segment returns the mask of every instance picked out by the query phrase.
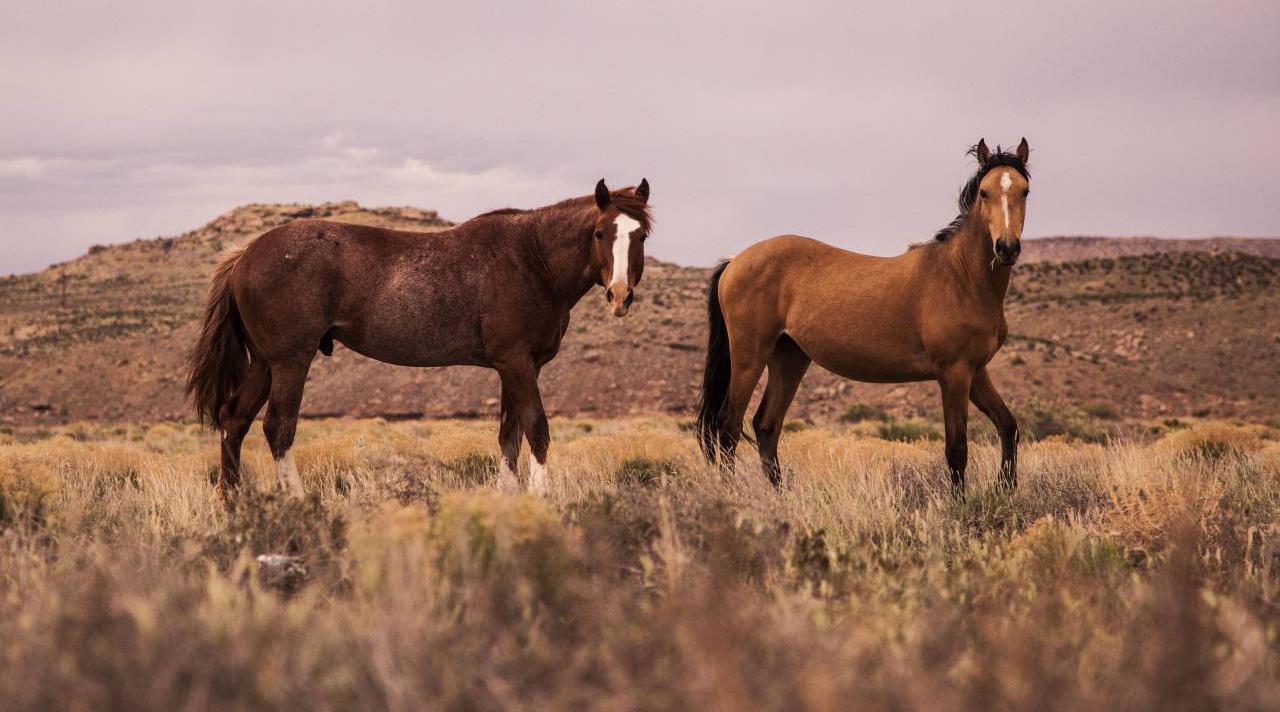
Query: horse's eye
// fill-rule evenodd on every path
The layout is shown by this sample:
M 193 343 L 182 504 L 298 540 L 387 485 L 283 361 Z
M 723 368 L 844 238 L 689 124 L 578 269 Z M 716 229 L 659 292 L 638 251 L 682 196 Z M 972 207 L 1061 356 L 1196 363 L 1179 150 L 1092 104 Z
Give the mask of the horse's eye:
M 986 199 L 989 197 L 988 192 L 984 189 L 985 190 L 980 190 L 980 197 L 984 199 Z
M 1023 195 L 1024 199 L 1028 197 L 1030 192 L 1028 188 L 1023 191 Z
M 604 236 L 603 230 L 597 229 L 594 234 L 596 240 L 603 240 Z

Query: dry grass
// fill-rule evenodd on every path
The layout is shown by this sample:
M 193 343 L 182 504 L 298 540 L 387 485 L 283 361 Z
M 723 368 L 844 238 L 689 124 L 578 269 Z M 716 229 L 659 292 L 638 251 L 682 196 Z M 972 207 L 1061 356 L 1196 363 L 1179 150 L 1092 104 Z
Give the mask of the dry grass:
M 215 440 L 187 425 L 75 427 L 0 435 L 0 705 L 7 710 L 275 709 L 670 710 L 1277 709 L 1280 689 L 1280 430 L 1218 423 L 1193 425 L 1149 442 L 1072 443 L 1048 440 L 1023 447 L 1020 490 L 1008 496 L 991 488 L 998 452 L 989 444 L 973 447 L 973 487 L 963 503 L 947 496 L 938 442 L 880 440 L 872 423 L 838 429 L 804 428 L 783 439 L 793 485 L 775 493 L 751 465 L 728 481 L 699 461 L 692 440 L 674 420 L 554 421 L 553 490 L 547 502 L 493 490 L 494 427 L 486 422 L 304 422 L 295 453 L 311 497 L 304 503 L 250 490 L 226 510 L 212 496 Z M 284 585 L 258 571 L 255 555 L 293 555 L 307 568 L 305 580 Z M 270 461 L 258 436 L 248 445 L 247 466 L 271 480 Z

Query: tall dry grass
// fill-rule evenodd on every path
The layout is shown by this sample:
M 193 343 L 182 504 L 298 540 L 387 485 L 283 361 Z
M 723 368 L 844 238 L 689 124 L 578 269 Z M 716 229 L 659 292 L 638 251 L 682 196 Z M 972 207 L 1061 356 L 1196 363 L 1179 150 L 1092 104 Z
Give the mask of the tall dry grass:
M 777 493 L 749 462 L 730 480 L 700 462 L 692 439 L 675 420 L 554 421 L 553 488 L 547 500 L 496 492 L 494 428 L 488 423 L 359 421 L 303 423 L 295 453 L 311 498 L 290 502 L 268 490 L 271 462 L 259 437 L 250 438 L 245 461 L 263 480 L 224 509 L 212 496 L 216 442 L 190 425 L 79 426 L 0 435 L 0 707 L 6 710 L 521 709 L 670 710 L 1280 709 L 1280 430 L 1209 422 L 1144 439 L 1095 444 L 1045 440 L 1022 448 L 1020 490 L 1009 495 L 991 487 L 999 455 L 991 443 L 974 447 L 970 495 L 961 502 L 948 496 L 938 443 L 881 441 L 873 427 L 805 428 L 783 439 L 792 485 Z M 291 556 L 307 573 L 284 581 L 254 562 L 259 553 Z

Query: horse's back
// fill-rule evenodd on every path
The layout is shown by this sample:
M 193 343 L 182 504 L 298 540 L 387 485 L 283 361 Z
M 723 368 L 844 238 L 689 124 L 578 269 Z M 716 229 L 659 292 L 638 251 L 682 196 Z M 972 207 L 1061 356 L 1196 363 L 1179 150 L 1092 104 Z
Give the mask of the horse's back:
M 733 258 L 723 274 L 719 289 L 721 305 L 731 332 L 736 330 L 769 346 L 783 333 L 791 337 L 811 358 L 828 369 L 859 380 L 910 380 L 927 377 L 929 365 L 924 361 L 918 326 L 918 254 L 909 253 L 889 258 L 855 253 L 803 236 L 783 235 L 757 243 Z
M 408 365 L 440 365 L 445 362 L 475 363 L 479 349 L 474 337 L 476 329 L 466 318 L 477 295 L 475 264 L 481 260 L 482 245 L 436 233 L 418 233 L 319 220 L 298 220 L 267 232 L 248 245 L 232 281 L 236 299 L 255 341 L 278 344 L 281 349 L 305 348 L 329 334 L 352 349 L 379 360 Z
M 754 244 L 733 258 L 731 262 L 739 264 L 741 269 L 756 271 L 775 266 L 778 270 L 796 274 L 805 273 L 811 270 L 825 270 L 837 266 L 844 267 L 871 268 L 890 259 L 849 251 L 809 237 L 791 234 L 784 234 Z
M 233 286 L 240 308 L 252 308 L 255 303 L 289 301 L 310 312 L 330 316 L 346 304 L 364 302 L 386 277 L 388 269 L 405 250 L 408 243 L 407 234 L 391 230 L 313 219 L 305 219 L 291 222 L 268 231 L 248 244 L 233 276 Z
M 910 271 L 900 258 L 884 258 L 848 251 L 812 238 L 787 234 L 756 243 L 732 258 L 722 278 L 720 292 L 730 298 L 751 293 L 776 302 L 780 310 L 786 311 L 796 299 L 813 292 L 855 292 L 874 291 L 880 283 L 900 279 Z

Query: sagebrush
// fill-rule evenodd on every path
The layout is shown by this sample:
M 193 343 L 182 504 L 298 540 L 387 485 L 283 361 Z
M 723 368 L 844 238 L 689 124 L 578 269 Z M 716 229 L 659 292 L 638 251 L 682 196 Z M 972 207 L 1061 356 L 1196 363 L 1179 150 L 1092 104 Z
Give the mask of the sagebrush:
M 1276 709 L 1280 701 L 1280 432 L 1264 426 L 1180 421 L 1178 428 L 1152 428 L 1147 439 L 1049 439 L 1023 446 L 1019 490 L 1009 495 L 991 487 L 999 457 L 992 442 L 974 446 L 970 495 L 952 499 L 937 444 L 926 439 L 880 440 L 874 425 L 803 428 L 784 439 L 789 487 L 775 492 L 745 456 L 738 476 L 728 478 L 702 463 L 691 438 L 674 420 L 554 421 L 550 498 L 500 495 L 493 486 L 494 426 L 486 423 L 341 421 L 303 423 L 295 453 L 310 496 L 299 502 L 268 490 L 272 465 L 258 434 L 248 441 L 247 468 L 266 477 L 224 509 L 207 479 L 216 457 L 215 441 L 192 425 L 85 425 L 0 436 L 0 694 L 5 710 L 86 709 L 688 710 Z M 254 560 L 261 553 L 292 557 L 306 566 L 300 586 L 275 586 Z

